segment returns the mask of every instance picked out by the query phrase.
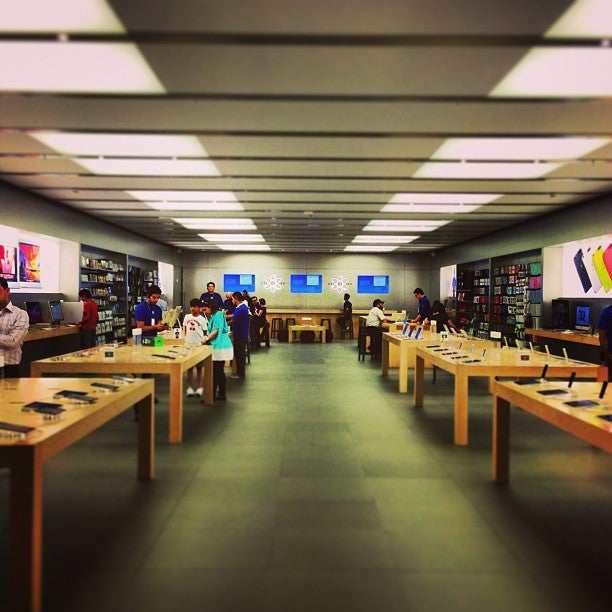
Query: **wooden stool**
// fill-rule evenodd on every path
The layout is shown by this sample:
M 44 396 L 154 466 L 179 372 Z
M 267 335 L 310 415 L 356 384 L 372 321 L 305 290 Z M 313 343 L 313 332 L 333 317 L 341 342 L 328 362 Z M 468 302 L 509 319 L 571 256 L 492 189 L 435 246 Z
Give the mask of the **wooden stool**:
M 277 337 L 278 331 L 283 330 L 283 322 L 282 318 L 273 318 L 272 320 L 270 334 L 271 337 Z

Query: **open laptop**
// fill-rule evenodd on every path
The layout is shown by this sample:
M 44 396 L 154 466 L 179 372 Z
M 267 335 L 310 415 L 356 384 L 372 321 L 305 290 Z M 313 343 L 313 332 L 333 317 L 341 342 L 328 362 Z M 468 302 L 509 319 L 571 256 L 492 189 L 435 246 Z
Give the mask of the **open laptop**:
M 62 302 L 62 308 L 64 319 L 64 323 L 69 325 L 73 325 L 81 321 L 83 317 L 83 301 L 73 302 L 68 302 L 64 301 L 66 302 Z

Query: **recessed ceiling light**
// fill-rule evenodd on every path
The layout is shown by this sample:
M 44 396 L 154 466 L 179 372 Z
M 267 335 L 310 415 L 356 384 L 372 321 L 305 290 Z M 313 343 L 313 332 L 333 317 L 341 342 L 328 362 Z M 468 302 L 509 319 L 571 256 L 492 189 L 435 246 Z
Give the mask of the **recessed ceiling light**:
M 0 32 L 71 32 L 124 33 L 125 29 L 114 13 L 105 1 L 97 0 L 63 0 L 59 2 L 51 2 L 47 0 L 21 0 L 10 4 L 10 8 L 5 7 L 0 16 Z
M 243 206 L 239 203 L 225 202 L 143 202 L 149 207 L 156 210 L 165 210 L 189 212 L 208 211 L 240 211 L 244 210 Z
M 398 232 L 403 231 L 419 231 L 423 232 L 432 231 L 448 223 L 448 220 L 371 220 L 363 229 L 363 231 L 394 231 Z
M 168 160 L 123 158 L 125 159 L 107 159 L 95 158 L 88 159 L 78 158 L 72 160 L 96 175 L 135 176 L 219 176 L 220 174 L 214 163 L 208 160 L 188 160 L 182 159 Z
M 511 162 L 507 163 L 501 162 L 467 162 L 463 163 L 457 162 L 429 162 L 424 164 L 414 173 L 413 178 L 448 179 L 533 179 L 541 177 L 560 167 L 562 163 L 533 163 Z
M 133 157 L 143 158 L 150 157 L 208 157 L 207 153 L 199 140 L 194 136 L 159 135 L 151 134 L 127 134 L 69 133 L 50 131 L 31 131 L 29 135 L 51 148 L 66 155 L 86 156 Z
M 237 218 L 172 218 L 177 223 L 189 229 L 198 230 L 256 230 L 257 228 L 251 219 Z
M 382 208 L 380 212 L 389 213 L 423 213 L 446 214 L 457 214 L 468 213 L 480 208 L 480 205 L 446 204 L 387 204 Z
M 567 98 L 600 97 L 612 97 L 612 48 L 581 48 L 547 47 L 531 49 L 524 57 L 494 88 L 489 95 L 493 97 L 561 97 Z
M 136 45 L 131 43 L 53 42 L 0 42 L 0 90 L 26 92 L 109 93 L 166 93 L 165 89 L 140 53 Z
M 230 191 L 208 191 L 204 190 L 192 191 L 170 190 L 128 190 L 127 193 L 136 199 L 147 202 L 152 201 L 180 201 L 184 202 L 188 201 L 205 202 L 236 202 L 238 201 L 234 193 Z
M 238 252 L 259 251 L 271 251 L 270 246 L 266 244 L 242 244 L 226 243 L 224 244 L 217 244 L 216 247 L 222 250 L 226 250 Z
M 354 237 L 353 243 L 392 243 L 399 244 L 408 243 L 420 237 L 416 235 L 401 235 L 397 236 L 393 235 L 359 235 Z
M 343 251 L 352 252 L 390 252 L 395 250 L 400 247 L 396 245 L 358 245 L 350 244 L 345 247 Z
M 556 138 L 510 138 L 453 138 L 446 140 L 436 151 L 430 159 L 463 160 L 557 160 L 578 158 L 609 143 L 611 139 L 605 138 L 582 138 L 578 137 Z
M 224 243 L 225 242 L 266 242 L 261 234 L 211 234 L 207 233 L 205 234 L 197 234 L 207 241 L 212 242 Z
M 612 3 L 608 0 L 576 0 L 549 29 L 545 34 L 545 37 L 570 38 L 604 38 L 612 36 Z

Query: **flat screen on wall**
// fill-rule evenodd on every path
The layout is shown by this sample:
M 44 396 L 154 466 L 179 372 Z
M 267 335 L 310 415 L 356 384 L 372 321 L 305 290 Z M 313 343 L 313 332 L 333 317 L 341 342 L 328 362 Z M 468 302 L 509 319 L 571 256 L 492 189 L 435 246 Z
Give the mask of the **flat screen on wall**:
M 389 276 L 385 275 L 359 275 L 357 278 L 357 293 L 362 294 L 389 294 Z
M 290 280 L 290 292 L 298 294 L 302 293 L 322 293 L 322 275 L 310 274 L 299 274 L 297 275 L 291 275 Z
M 255 292 L 255 274 L 224 274 L 223 288 L 224 292 L 230 292 L 247 290 L 250 293 Z
M 0 275 L 9 282 L 17 282 L 17 258 L 16 254 L 17 250 L 14 246 L 11 246 L 0 244 Z
M 32 244 L 23 242 L 19 242 L 18 246 L 19 264 L 19 273 L 18 282 L 22 285 L 36 287 L 41 287 L 41 281 L 40 245 Z

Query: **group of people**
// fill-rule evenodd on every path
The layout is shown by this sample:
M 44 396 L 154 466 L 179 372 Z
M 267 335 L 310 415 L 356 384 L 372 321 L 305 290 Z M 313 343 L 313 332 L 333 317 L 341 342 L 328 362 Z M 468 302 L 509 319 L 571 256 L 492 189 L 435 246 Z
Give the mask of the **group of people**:
M 459 329 L 452 320 L 443 305 L 438 299 L 431 304 L 422 288 L 418 287 L 414 289 L 413 293 L 418 302 L 418 307 L 417 314 L 409 321 L 412 323 L 421 323 L 425 325 L 430 324 L 433 320 L 441 330 L 445 326 L 459 332 Z M 380 355 L 382 348 L 382 325 L 389 323 L 383 311 L 384 301 L 380 299 L 375 299 L 366 319 L 365 325 L 366 329 L 366 333 L 370 338 L 370 353 L 376 356 Z

